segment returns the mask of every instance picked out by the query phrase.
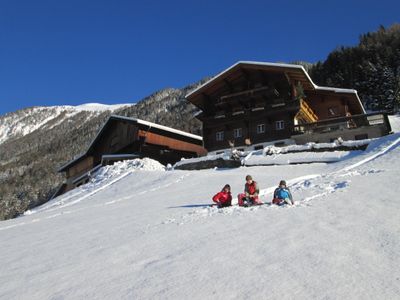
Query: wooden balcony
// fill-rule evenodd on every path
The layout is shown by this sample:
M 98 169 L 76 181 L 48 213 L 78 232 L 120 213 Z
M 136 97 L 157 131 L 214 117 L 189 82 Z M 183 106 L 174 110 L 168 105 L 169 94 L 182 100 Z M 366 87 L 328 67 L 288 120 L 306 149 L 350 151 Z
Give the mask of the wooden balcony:
M 259 116 L 260 114 L 267 115 L 271 115 L 282 112 L 300 110 L 300 100 L 293 100 L 285 101 L 282 99 L 276 99 L 276 101 L 266 102 L 261 103 L 259 102 L 253 103 L 253 105 L 243 106 L 232 106 L 228 108 L 224 107 L 224 109 L 221 108 L 212 114 L 211 112 L 207 115 L 205 111 L 201 115 L 201 121 L 222 120 L 242 118 L 250 118 L 253 116 Z
M 300 122 L 298 123 L 312 123 L 317 122 L 319 118 L 318 117 L 307 103 L 305 100 L 301 99 L 300 102 L 300 109 L 295 118 Z
M 309 123 L 295 125 L 293 129 L 294 134 L 305 134 L 324 133 L 331 132 L 339 130 L 350 130 L 359 128 L 364 127 L 371 127 L 378 126 L 382 127 L 387 134 L 391 131 L 391 127 L 386 113 L 383 113 L 379 113 L 363 114 L 345 117 L 336 118 Z

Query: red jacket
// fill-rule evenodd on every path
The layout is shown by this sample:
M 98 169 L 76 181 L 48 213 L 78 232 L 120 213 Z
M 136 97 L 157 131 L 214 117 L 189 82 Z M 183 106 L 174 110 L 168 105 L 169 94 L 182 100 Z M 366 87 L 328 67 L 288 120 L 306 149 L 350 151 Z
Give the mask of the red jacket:
M 246 183 L 245 186 L 245 192 L 246 194 L 258 196 L 259 191 L 258 184 L 254 181 L 250 184 Z
M 230 202 L 228 203 L 230 203 L 232 199 L 231 193 L 229 192 L 222 191 L 213 196 L 212 200 L 215 202 L 218 202 L 222 204 Z

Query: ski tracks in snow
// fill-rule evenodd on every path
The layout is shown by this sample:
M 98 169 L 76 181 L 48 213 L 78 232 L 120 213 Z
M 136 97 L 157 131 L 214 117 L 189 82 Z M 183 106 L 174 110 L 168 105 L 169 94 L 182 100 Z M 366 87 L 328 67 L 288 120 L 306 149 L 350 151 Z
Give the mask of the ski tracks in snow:
M 150 192 L 154 192 L 161 189 L 167 188 L 175 184 L 179 183 L 185 179 L 186 177 L 190 176 L 190 173 L 187 173 L 181 176 L 177 179 L 173 181 L 168 182 L 165 184 L 158 186 L 155 187 L 148 190 L 144 190 L 136 194 L 138 195 L 138 196 L 146 194 Z M 105 203 L 105 205 L 109 205 L 117 203 L 123 201 L 127 200 L 132 199 L 132 196 L 129 196 L 125 197 L 114 200 L 109 201 Z
M 85 191 L 80 191 L 72 194 L 63 199 L 40 208 L 34 211 L 26 213 L 27 216 L 41 212 L 50 212 L 71 206 L 71 205 L 76 204 L 97 193 L 113 184 L 134 173 L 133 171 L 128 171 L 130 172 L 125 173 L 109 182 L 90 192 L 79 197 Z M 39 218 L 35 218 L 28 222 L 22 221 L 24 219 L 19 218 L 13 220 L 20 220 L 21 222 L 2 227 L 0 227 L 0 231 L 5 230 L 46 220 L 55 218 L 60 216 L 78 212 L 79 211 L 96 208 L 97 207 L 107 206 L 118 203 L 123 201 L 132 200 L 133 196 L 131 195 L 106 202 L 68 210 L 63 210 L 50 215 Z M 166 183 L 165 184 L 157 185 L 147 190 L 143 190 L 136 195 L 142 195 L 151 192 L 166 188 L 179 183 L 192 174 L 189 172 L 184 174 L 183 174 L 177 178 Z M 78 196 L 78 197 L 78 198 L 68 202 L 67 200 L 71 199 Z
M 325 174 L 311 174 L 291 179 L 286 182 L 294 195 L 300 195 L 300 200 L 295 200 L 294 206 L 284 206 L 268 205 L 248 207 L 243 207 L 233 206 L 221 209 L 214 207 L 206 207 L 198 208 L 178 218 L 170 218 L 164 221 L 163 224 L 173 224 L 182 225 L 186 223 L 191 223 L 206 218 L 216 216 L 234 215 L 235 216 L 245 213 L 268 209 L 286 209 L 294 207 L 310 206 L 310 200 L 321 199 L 333 193 L 340 192 L 345 192 L 351 182 L 351 178 L 355 176 L 367 176 L 382 172 L 384 171 L 372 169 L 365 171 L 359 171 L 355 169 L 383 155 L 399 146 L 400 142 L 399 133 L 391 137 L 395 140 L 377 151 L 369 155 L 366 152 L 366 157 L 352 164 L 335 171 Z M 271 199 L 276 186 L 272 186 L 265 189 L 260 190 L 260 197 L 265 199 L 269 205 L 270 201 L 265 198 Z
M 288 185 L 294 195 L 300 195 L 300 200 L 295 200 L 295 204 L 291 206 L 287 205 L 281 206 L 271 205 L 270 201 L 276 186 L 267 188 L 260 191 L 261 200 L 264 198 L 266 205 L 247 207 L 240 207 L 235 204 L 233 206 L 220 209 L 216 207 L 207 206 L 195 209 L 177 218 L 169 218 L 161 224 L 170 224 L 183 225 L 187 223 L 192 223 L 209 217 L 230 216 L 238 216 L 249 213 L 253 213 L 259 211 L 275 209 L 289 209 L 297 207 L 304 207 L 312 205 L 309 202 L 316 199 L 322 199 L 330 194 L 338 192 L 345 192 L 351 182 L 351 178 L 355 176 L 365 176 L 382 172 L 384 170 L 369 170 L 364 172 L 353 171 L 340 174 L 335 174 L 335 172 L 329 174 L 323 175 L 316 174 L 298 177 L 294 179 L 288 180 Z

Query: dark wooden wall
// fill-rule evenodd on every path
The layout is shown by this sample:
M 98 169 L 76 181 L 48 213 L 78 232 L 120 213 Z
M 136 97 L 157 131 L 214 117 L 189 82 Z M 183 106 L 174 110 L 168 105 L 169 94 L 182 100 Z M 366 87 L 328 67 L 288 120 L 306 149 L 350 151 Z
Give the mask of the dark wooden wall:
M 107 154 L 115 154 L 120 152 L 120 151 L 139 139 L 138 132 L 138 127 L 134 124 L 127 122 L 110 122 L 110 123 L 103 133 L 102 132 L 100 139 L 96 143 L 93 149 L 94 161 L 95 165 L 100 164 L 102 155 Z
M 69 183 L 74 179 L 84 174 L 101 163 L 102 156 L 106 154 L 138 154 L 142 157 L 146 156 L 158 160 L 163 163 L 174 163 L 184 157 L 188 158 L 206 154 L 206 150 L 200 145 L 202 140 L 195 140 L 186 136 L 181 136 L 182 140 L 179 140 L 179 136 L 170 132 L 164 132 L 166 134 L 150 132 L 150 130 L 161 130 L 154 128 L 150 129 L 145 126 L 140 124 L 122 120 L 111 120 L 103 129 L 103 130 L 95 140 L 93 147 L 91 147 L 87 157 L 80 160 L 69 167 L 66 171 L 67 178 Z M 190 142 L 192 140 L 199 144 L 191 143 Z
M 293 128 L 293 123 L 295 112 L 291 111 L 283 111 L 274 114 L 270 112 L 253 112 L 253 114 L 236 116 L 235 118 L 218 119 L 214 120 L 209 120 L 203 123 L 203 136 L 205 147 L 208 151 L 214 151 L 220 149 L 229 148 L 229 140 L 234 141 L 235 147 L 245 146 L 245 140 L 250 139 L 251 144 L 261 143 L 276 140 L 288 138 L 291 136 Z M 242 137 L 240 138 L 234 139 L 234 128 L 242 128 Z M 283 120 L 285 125 L 284 129 L 280 130 L 277 130 L 275 121 Z M 224 141 L 216 141 L 216 133 L 219 131 L 224 131 Z M 265 133 L 257 133 L 257 124 L 265 124 Z
M 306 101 L 316 114 L 320 120 L 328 119 L 330 118 L 341 117 L 346 116 L 346 105 L 348 108 L 348 101 L 345 96 L 324 95 L 320 95 L 307 95 Z M 334 109 L 336 113 L 334 116 L 329 111 L 330 108 Z M 354 114 L 351 111 L 349 112 Z
M 176 139 L 177 138 L 168 137 L 164 135 L 146 131 L 147 130 L 139 130 L 139 136 L 143 139 L 146 144 L 151 144 L 156 145 L 160 147 L 164 147 L 168 149 L 186 152 L 191 152 L 196 153 L 199 155 L 205 155 L 206 153 L 205 149 L 202 146 Z
M 92 155 L 81 160 L 80 161 L 69 168 L 66 173 L 67 178 L 74 178 L 79 176 L 84 173 L 89 171 L 90 170 L 94 167 L 93 163 L 93 159 Z

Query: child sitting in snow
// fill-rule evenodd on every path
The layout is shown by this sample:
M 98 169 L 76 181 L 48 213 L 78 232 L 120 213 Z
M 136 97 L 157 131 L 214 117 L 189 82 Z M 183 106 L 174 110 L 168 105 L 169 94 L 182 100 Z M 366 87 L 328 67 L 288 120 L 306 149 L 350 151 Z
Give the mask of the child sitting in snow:
M 239 206 L 259 205 L 263 204 L 259 199 L 258 195 L 259 193 L 259 188 L 257 182 L 253 180 L 251 175 L 247 175 L 245 179 L 246 179 L 245 189 L 245 193 L 242 193 L 238 195 L 238 202 Z
M 218 208 L 226 207 L 231 206 L 231 202 L 232 198 L 231 193 L 231 189 L 229 184 L 226 184 L 220 192 L 213 196 L 212 200 L 217 204 Z
M 286 185 L 286 181 L 282 180 L 281 180 L 279 184 L 278 188 L 275 189 L 272 202 L 273 204 L 282 205 L 286 203 L 290 205 L 293 205 L 294 203 L 290 190 L 288 189 Z

